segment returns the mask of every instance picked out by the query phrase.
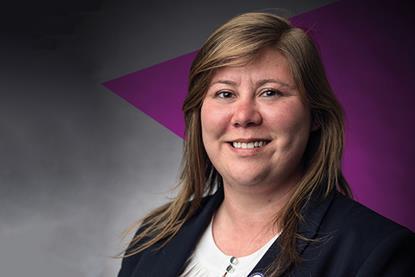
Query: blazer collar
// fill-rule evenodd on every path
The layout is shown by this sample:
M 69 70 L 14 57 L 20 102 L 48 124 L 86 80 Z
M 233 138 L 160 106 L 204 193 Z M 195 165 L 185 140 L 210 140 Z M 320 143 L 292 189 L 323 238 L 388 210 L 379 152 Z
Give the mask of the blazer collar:
M 184 224 L 182 228 L 170 242 L 160 250 L 155 249 L 160 245 L 156 244 L 143 254 L 133 276 L 178 276 L 183 269 L 187 260 L 191 255 L 198 241 L 210 222 L 213 215 L 223 200 L 223 189 L 219 188 L 216 193 L 211 196 L 206 197 L 199 211 L 189 221 Z M 309 238 L 315 238 L 322 220 L 328 209 L 334 197 L 335 191 L 326 198 L 321 197 L 321 193 L 315 193 L 303 210 L 304 220 L 299 226 L 299 233 Z M 272 245 L 252 271 L 249 276 L 263 276 L 266 267 L 276 259 L 280 252 L 279 239 L 277 239 Z M 300 256 L 309 243 L 300 240 L 297 245 Z

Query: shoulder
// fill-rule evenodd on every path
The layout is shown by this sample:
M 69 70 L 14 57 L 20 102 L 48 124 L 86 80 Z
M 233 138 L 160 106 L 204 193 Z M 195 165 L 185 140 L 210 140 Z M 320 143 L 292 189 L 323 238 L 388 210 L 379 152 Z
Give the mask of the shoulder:
M 356 233 L 358 235 L 362 237 L 369 236 L 374 240 L 379 239 L 393 233 L 398 232 L 414 235 L 410 230 L 403 226 L 396 223 L 354 200 L 344 196 L 340 193 L 336 193 L 326 216 L 325 223 L 330 225 L 340 232 L 347 232 L 348 235 Z
M 415 258 L 415 235 L 411 230 L 392 221 L 359 203 L 338 193 L 336 193 L 320 227 L 320 235 L 328 237 L 327 249 L 327 253 L 331 253 L 333 259 L 339 258 L 339 263 L 347 264 L 351 268 L 355 268 L 354 272 L 359 276 L 403 276 L 406 274 L 414 272 L 413 261 Z

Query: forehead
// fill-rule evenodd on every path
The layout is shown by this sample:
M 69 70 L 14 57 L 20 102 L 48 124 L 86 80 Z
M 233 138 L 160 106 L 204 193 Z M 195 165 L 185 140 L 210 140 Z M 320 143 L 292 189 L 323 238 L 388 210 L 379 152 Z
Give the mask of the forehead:
M 224 81 L 228 80 L 238 84 L 239 83 L 245 80 L 249 80 L 253 82 L 257 80 L 266 79 L 275 79 L 291 87 L 295 86 L 290 66 L 286 57 L 277 50 L 271 49 L 267 49 L 262 51 L 259 55 L 248 64 L 240 66 L 226 66 L 215 71 L 210 82 L 211 85 L 219 81 Z

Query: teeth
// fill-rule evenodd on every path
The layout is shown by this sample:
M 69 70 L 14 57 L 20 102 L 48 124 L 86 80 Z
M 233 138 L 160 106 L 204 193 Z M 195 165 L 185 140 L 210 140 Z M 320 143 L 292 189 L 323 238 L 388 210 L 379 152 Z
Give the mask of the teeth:
M 232 146 L 235 148 L 249 149 L 258 148 L 263 146 L 267 144 L 267 142 L 265 141 L 257 141 L 253 142 L 246 143 L 236 142 L 232 142 Z

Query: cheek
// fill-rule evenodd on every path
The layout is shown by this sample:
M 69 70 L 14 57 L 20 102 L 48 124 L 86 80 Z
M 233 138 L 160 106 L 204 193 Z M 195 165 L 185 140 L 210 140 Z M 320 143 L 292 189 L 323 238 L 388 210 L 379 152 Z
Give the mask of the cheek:
M 216 138 L 220 136 L 226 132 L 228 125 L 229 112 L 226 111 L 222 108 L 220 108 L 215 105 L 211 103 L 204 103 L 201 108 L 201 117 L 202 135 L 204 139 L 209 138 Z
M 289 144 L 301 141 L 307 140 L 310 130 L 310 116 L 309 112 L 301 103 L 293 102 L 293 103 L 282 106 L 277 109 L 277 111 L 269 112 L 268 115 L 270 128 L 276 133 L 277 138 L 281 138 L 281 142 Z

